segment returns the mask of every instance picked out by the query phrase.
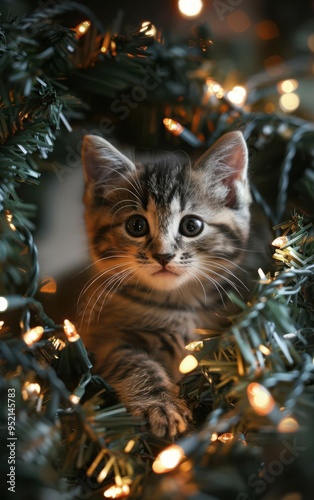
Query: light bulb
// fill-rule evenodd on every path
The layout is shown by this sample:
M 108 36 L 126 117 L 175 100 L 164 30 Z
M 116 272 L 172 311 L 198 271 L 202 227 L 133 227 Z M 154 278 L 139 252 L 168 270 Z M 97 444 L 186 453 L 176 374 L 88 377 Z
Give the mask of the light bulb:
M 23 334 L 23 339 L 25 343 L 29 346 L 33 345 L 36 342 L 41 338 L 44 332 L 44 331 L 43 327 L 39 326 L 37 326 L 29 330 Z
M 272 396 L 266 388 L 262 385 L 254 382 L 249 384 L 247 388 L 247 393 L 249 401 L 251 405 L 257 414 L 264 416 L 268 414 L 273 410 L 275 406 L 275 402 Z
M 179 10 L 181 14 L 185 17 L 194 17 L 198 16 L 201 12 L 203 8 L 203 4 L 202 0 L 179 0 L 178 5 Z
M 173 444 L 168 447 L 160 452 L 153 463 L 152 468 L 155 473 L 160 474 L 173 470 L 181 461 L 184 457 L 184 451 L 180 446 Z
M 194 356 L 190 354 L 191 355 L 187 355 L 182 361 L 179 366 L 179 369 L 180 373 L 184 374 L 188 373 L 192 371 L 198 366 L 198 362 L 196 358 Z
M 75 325 L 68 320 L 66 318 L 64 321 L 64 326 L 63 324 L 64 331 L 69 342 L 73 342 L 77 341 L 80 337 L 78 333 L 77 332 Z

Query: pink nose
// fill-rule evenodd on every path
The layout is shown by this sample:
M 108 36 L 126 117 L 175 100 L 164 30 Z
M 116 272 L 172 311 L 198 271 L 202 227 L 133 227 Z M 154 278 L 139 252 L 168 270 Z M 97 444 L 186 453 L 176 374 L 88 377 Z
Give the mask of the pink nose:
M 167 253 L 169 254 L 155 254 L 153 255 L 154 259 L 158 262 L 164 267 L 173 259 L 174 255 L 175 254 L 171 254 Z

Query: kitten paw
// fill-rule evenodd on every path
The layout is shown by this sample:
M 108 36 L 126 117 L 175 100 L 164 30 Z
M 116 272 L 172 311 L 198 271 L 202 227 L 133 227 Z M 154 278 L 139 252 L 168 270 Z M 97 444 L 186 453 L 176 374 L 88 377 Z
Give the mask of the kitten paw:
M 185 402 L 175 395 L 163 393 L 148 406 L 145 403 L 141 409 L 137 409 L 132 412 L 135 416 L 139 417 L 145 420 L 149 429 L 155 436 L 168 438 L 172 439 L 186 431 L 190 422 L 192 421 L 192 415 Z

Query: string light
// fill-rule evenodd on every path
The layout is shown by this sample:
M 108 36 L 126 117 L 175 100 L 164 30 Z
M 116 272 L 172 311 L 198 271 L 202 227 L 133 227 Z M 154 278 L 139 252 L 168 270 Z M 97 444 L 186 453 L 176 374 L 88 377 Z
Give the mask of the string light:
M 297 89 L 299 84 L 298 85 L 298 81 L 294 79 L 287 79 L 289 80 L 284 80 L 278 83 L 277 86 L 278 92 L 282 94 L 283 93 L 290 93 Z
M 146 36 L 155 37 L 156 37 L 157 31 L 155 26 L 149 21 L 143 21 L 141 25 L 140 32 L 144 32 Z
M 247 94 L 246 89 L 242 86 L 234 86 L 232 90 L 227 93 L 227 97 L 229 101 L 236 105 L 241 106 L 245 103 L 246 98 Z
M 164 118 L 163 123 L 165 125 L 166 129 L 170 131 L 174 136 L 179 136 L 189 144 L 194 147 L 198 147 L 203 143 L 194 134 L 184 127 L 178 122 L 172 119 L 168 118 Z
M 279 104 L 283 111 L 288 112 L 292 112 L 294 111 L 299 107 L 300 103 L 300 99 L 298 95 L 292 92 L 293 93 L 286 93 L 280 96 L 279 100 Z
M 266 388 L 262 385 L 254 382 L 249 384 L 247 388 L 247 393 L 249 401 L 251 405 L 257 414 L 263 416 L 267 415 L 273 410 L 275 406 L 275 402 L 272 396 Z
M 104 491 L 104 497 L 107 498 L 121 498 L 129 495 L 130 491 L 130 489 L 129 485 L 124 483 L 120 486 L 116 484 Z
M 286 236 L 279 236 L 281 237 L 277 237 L 272 243 L 272 245 L 278 248 L 283 248 L 281 247 L 286 246 L 289 240 L 288 239 Z
M 191 351 L 200 351 L 203 347 L 204 344 L 203 341 L 195 341 L 191 342 L 187 345 L 185 347 L 186 350 Z
M 179 0 L 178 5 L 179 10 L 182 15 L 186 17 L 194 17 L 198 16 L 201 12 L 203 8 L 203 4 L 202 0 Z
M 3 312 L 7 310 L 9 304 L 8 300 L 4 297 L 1 296 L 0 299 L 0 312 Z
M 218 437 L 218 440 L 225 444 L 226 444 L 233 440 L 234 436 L 233 433 L 224 433 Z
M 35 398 L 39 396 L 41 392 L 41 386 L 37 383 L 33 383 L 26 381 L 28 382 L 25 382 L 22 388 L 22 396 L 24 400 L 27 400 Z
M 80 398 L 79 396 L 75 394 L 71 394 L 70 396 L 69 394 L 69 399 L 72 403 L 76 405 L 80 402 Z
M 266 356 L 270 355 L 271 353 L 270 349 L 264 345 L 262 344 L 259 345 L 259 350 Z
M 296 432 L 299 428 L 299 425 L 297 421 L 292 417 L 285 417 L 279 422 L 278 427 L 277 426 L 279 432 L 284 433 Z
M 155 473 L 160 474 L 170 471 L 177 467 L 177 466 L 185 456 L 183 450 L 179 445 L 173 444 L 165 449 L 158 455 L 153 463 L 152 468 Z
M 179 369 L 180 373 L 185 374 L 186 374 L 192 371 L 198 366 L 198 362 L 196 358 L 193 355 L 189 354 L 191 355 L 187 355 L 181 362 L 179 366 Z
M 11 212 L 8 210 L 6 210 L 6 218 L 9 224 L 9 228 L 10 226 L 11 230 L 16 231 L 16 228 L 12 221 L 13 220 L 13 216 Z M 27 151 L 26 152 L 27 154 Z
M 31 346 L 39 340 L 42 336 L 44 332 L 44 328 L 40 326 L 37 326 L 29 330 L 23 334 L 23 339 L 25 343 L 29 346 Z
M 219 83 L 214 80 L 210 78 L 209 77 L 206 81 L 206 85 L 207 85 L 209 95 L 213 95 L 217 98 L 220 99 L 224 96 L 224 92 L 223 88 Z
M 65 319 L 64 322 L 63 328 L 67 338 L 69 342 L 75 342 L 80 339 L 80 335 L 77 332 L 76 328 L 73 323 L 72 323 L 67 319 Z
M 89 20 L 85 20 L 77 26 L 76 26 L 75 30 L 77 38 L 79 38 L 85 34 L 89 29 L 91 25 L 91 23 Z

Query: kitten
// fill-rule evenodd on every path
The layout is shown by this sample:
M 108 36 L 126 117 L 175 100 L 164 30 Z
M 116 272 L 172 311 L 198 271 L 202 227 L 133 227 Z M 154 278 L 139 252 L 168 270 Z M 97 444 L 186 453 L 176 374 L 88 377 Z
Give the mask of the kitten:
M 86 136 L 83 143 L 82 160 L 86 186 L 84 196 L 86 224 L 94 266 L 97 270 L 83 293 L 83 334 L 86 346 L 97 355 L 94 370 L 115 388 L 121 401 L 129 411 L 143 419 L 155 435 L 173 438 L 187 429 L 190 413 L 183 400 L 178 396 L 179 364 L 186 354 L 185 345 L 196 338 L 194 328 L 216 328 L 218 304 L 228 301 L 228 290 L 236 291 L 242 284 L 238 276 L 250 230 L 250 196 L 247 173 L 248 157 L 246 144 L 240 132 L 232 132 L 223 136 L 192 166 L 186 161 L 179 160 L 175 154 L 162 154 L 143 163 L 134 163 L 107 141 L 97 136 Z

